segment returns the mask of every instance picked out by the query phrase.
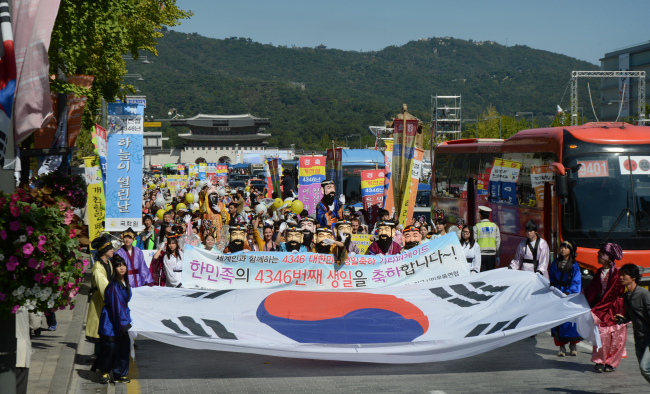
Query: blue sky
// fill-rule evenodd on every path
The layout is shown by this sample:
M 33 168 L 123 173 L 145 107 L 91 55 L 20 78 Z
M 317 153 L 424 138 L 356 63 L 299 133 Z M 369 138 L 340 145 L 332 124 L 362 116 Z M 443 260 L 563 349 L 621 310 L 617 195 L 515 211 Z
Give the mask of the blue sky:
M 302 0 L 241 0 L 233 1 L 177 0 L 177 6 L 194 11 L 195 16 L 172 29 L 183 32 L 195 32 L 211 38 L 244 37 L 266 44 L 311 47 L 323 44 L 330 48 L 359 51 L 378 50 L 391 45 L 401 45 L 418 38 L 447 36 L 478 41 L 493 41 L 506 45 L 523 45 L 566 55 L 599 65 L 604 54 L 620 48 L 650 40 L 650 25 L 647 18 L 650 13 L 650 0 L 621 0 L 617 2 L 598 0 L 561 1 L 551 0 L 534 1 L 524 0 L 465 1 L 461 0 L 436 1 L 412 0 L 393 1 L 379 0 Z

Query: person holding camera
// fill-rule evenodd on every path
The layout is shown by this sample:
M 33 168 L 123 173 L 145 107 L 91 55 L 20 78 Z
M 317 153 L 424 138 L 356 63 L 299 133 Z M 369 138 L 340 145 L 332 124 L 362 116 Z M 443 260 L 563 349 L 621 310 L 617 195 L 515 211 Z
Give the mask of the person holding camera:
M 580 267 L 576 259 L 577 255 L 575 242 L 568 240 L 564 240 L 560 245 L 558 249 L 558 257 L 551 264 L 549 268 L 549 277 L 550 285 L 566 295 L 579 293 L 581 288 L 581 276 Z M 578 356 L 577 345 L 582 339 L 577 331 L 576 324 L 572 322 L 566 322 L 559 326 L 552 328 L 551 333 L 554 339 L 555 345 L 559 347 L 558 357 L 563 357 L 567 355 L 566 345 L 569 344 L 570 356 Z
M 646 380 L 650 383 L 650 292 L 637 284 L 641 277 L 639 268 L 634 264 L 629 263 L 622 266 L 619 273 L 621 285 L 627 287 L 627 291 L 623 296 L 623 300 L 625 308 L 625 315 L 617 314 L 616 319 L 619 325 L 626 324 L 631 321 L 634 333 L 635 347 L 635 351 L 641 373 Z

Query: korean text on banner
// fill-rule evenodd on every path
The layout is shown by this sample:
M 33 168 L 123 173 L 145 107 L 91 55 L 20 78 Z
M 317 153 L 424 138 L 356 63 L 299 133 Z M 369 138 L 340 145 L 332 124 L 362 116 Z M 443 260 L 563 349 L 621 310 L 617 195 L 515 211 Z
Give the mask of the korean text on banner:
M 221 180 L 225 181 L 223 182 L 225 183 L 227 179 L 228 170 L 228 166 L 224 164 L 217 164 L 216 167 L 216 179 L 218 183 Z
M 93 136 L 95 140 L 94 144 L 97 150 L 99 159 L 101 172 L 103 183 L 103 190 L 105 191 L 107 187 L 106 181 L 107 181 L 106 173 L 107 163 L 107 134 L 106 129 L 99 125 L 95 123 L 95 132 Z
M 198 175 L 198 165 L 194 164 L 189 164 L 188 167 L 188 173 L 189 177 L 196 178 Z
M 324 291 L 277 288 L 223 291 L 144 286 L 134 289 L 129 305 L 133 322 L 133 332 L 176 346 L 224 351 L 253 353 L 284 357 L 383 363 L 417 363 L 452 360 L 477 355 L 515 342 L 569 321 L 575 322 L 580 337 L 600 347 L 600 338 L 584 294 L 564 295 L 548 286 L 548 281 L 531 272 L 511 270 L 493 270 L 474 275 L 471 281 L 461 276 L 423 284 L 375 289 L 356 289 Z
M 320 184 L 325 178 L 325 166 L 326 158 L 323 156 L 302 156 L 299 161 L 298 194 L 298 198 L 303 204 L 305 210 L 312 214 L 316 212 L 316 207 L 322 196 L 322 191 Z
M 99 236 L 104 231 L 102 224 L 105 218 L 105 202 L 102 178 L 100 168 L 98 165 L 96 156 L 84 157 L 85 167 L 85 178 L 87 185 L 87 190 L 88 196 L 87 200 L 88 218 L 88 225 L 89 239 L 93 240 Z
M 167 178 L 167 185 L 169 189 L 172 196 L 176 196 L 176 187 L 179 186 L 183 188 L 187 187 L 188 180 L 188 176 L 182 175 L 168 175 Z
M 539 208 L 543 208 L 544 204 L 544 184 L 547 182 L 552 182 L 554 179 L 554 175 L 547 164 L 542 166 L 531 166 L 531 180 L 532 186 L 535 192 L 536 206 Z
M 385 170 L 361 170 L 361 193 L 363 208 L 369 214 L 369 223 L 374 224 L 378 218 L 378 211 L 383 206 L 384 190 L 384 176 Z
M 185 165 L 183 164 L 178 164 L 177 167 L 178 175 L 188 175 L 186 174 L 185 173 Z
M 400 212 L 399 223 L 405 226 L 411 224 L 413 216 L 413 214 L 419 181 L 422 169 L 422 159 L 424 154 L 424 150 L 418 148 L 414 148 L 414 156 L 411 162 L 410 181 L 407 195 L 403 199 L 403 203 Z
M 395 206 L 398 211 L 404 203 L 404 199 L 408 199 L 409 188 L 411 173 L 411 165 L 414 155 L 415 138 L 417 134 L 418 120 L 414 119 L 400 120 L 395 118 L 394 125 L 394 140 L 392 169 L 393 195 Z
M 142 216 L 142 193 L 143 127 L 143 108 L 141 104 L 110 103 L 108 107 L 107 179 L 106 200 L 106 231 L 123 231 L 130 227 L 137 231 L 143 229 Z
M 393 185 L 392 172 L 393 148 L 393 141 L 386 141 L 385 160 L 385 171 L 384 192 L 384 196 L 383 209 L 387 210 L 391 214 L 391 218 L 394 213 L 395 213 L 395 209 L 392 183 Z M 371 225 L 375 225 L 372 222 Z
M 206 178 L 212 182 L 212 183 L 216 183 L 217 179 L 216 180 L 217 164 L 215 163 L 207 163 L 206 170 Z
M 263 252 L 217 255 L 207 251 L 186 245 L 183 263 L 182 278 L 183 287 L 192 288 L 227 289 L 254 288 L 319 289 L 356 288 L 375 288 L 416 283 L 433 282 L 444 278 L 469 275 L 468 266 L 456 235 L 452 234 L 425 243 L 403 254 L 392 256 L 367 256 L 359 255 L 347 258 L 344 266 L 336 267 L 335 256 L 326 254 L 300 253 Z
M 351 237 L 351 241 L 353 241 L 356 245 L 359 250 L 359 254 L 364 255 L 366 254 L 368 249 L 372 243 L 373 242 L 371 238 L 372 236 L 369 234 L 352 234 Z
M 326 167 L 326 179 L 333 181 L 335 185 L 337 193 L 339 194 L 343 193 L 342 151 L 342 148 L 336 148 L 334 149 L 327 149 L 326 154 L 327 154 Z
M 203 181 L 207 179 L 207 165 L 204 163 L 200 163 L 198 166 L 198 179 Z

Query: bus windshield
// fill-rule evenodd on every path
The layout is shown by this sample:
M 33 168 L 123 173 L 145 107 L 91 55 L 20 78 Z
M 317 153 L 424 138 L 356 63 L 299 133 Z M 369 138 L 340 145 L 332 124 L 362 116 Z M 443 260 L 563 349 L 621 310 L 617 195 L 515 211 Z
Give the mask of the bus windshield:
M 650 146 L 635 145 L 634 152 L 626 152 L 619 147 L 604 148 L 607 152 L 579 153 L 566 157 L 564 164 L 572 167 L 581 164 L 580 170 L 571 174 L 569 185 L 569 201 L 563 208 L 562 226 L 565 237 L 572 239 L 581 247 L 598 248 L 600 243 L 605 241 L 619 244 L 623 249 L 638 250 L 645 249 L 650 242 Z

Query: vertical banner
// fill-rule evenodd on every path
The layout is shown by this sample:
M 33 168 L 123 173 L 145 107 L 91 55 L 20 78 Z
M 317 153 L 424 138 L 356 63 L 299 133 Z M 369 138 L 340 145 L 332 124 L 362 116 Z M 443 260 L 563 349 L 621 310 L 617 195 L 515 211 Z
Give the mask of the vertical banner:
M 11 16 L 8 7 L 5 5 L 2 18 L 0 24 L 2 43 L 2 52 L 0 64 L 0 168 L 4 168 L 4 161 L 9 133 L 14 131 L 11 128 L 12 106 L 13 106 L 17 75 L 14 48 L 14 42 L 12 32 Z
M 203 181 L 207 179 L 207 167 L 206 163 L 200 163 L 198 166 L 198 179 Z
M 186 175 L 185 172 L 185 165 L 183 164 L 178 164 L 177 167 L 178 175 Z
M 216 167 L 216 179 L 218 183 L 221 180 L 223 180 L 225 184 L 226 181 L 227 183 L 228 166 L 225 164 L 217 164 Z
M 107 136 L 106 129 L 96 123 L 94 127 L 94 131 L 92 134 L 93 142 L 97 151 L 103 183 L 103 189 L 105 192 L 107 185 L 106 186 L 107 179 L 106 175 L 107 161 Z
M 188 174 L 190 178 L 196 178 L 198 175 L 198 165 L 194 164 L 188 164 Z
M 281 159 L 277 158 L 276 159 L 266 160 L 270 182 L 273 191 L 277 193 L 281 199 L 282 193 L 280 183 L 280 177 Z
M 384 192 L 383 209 L 384 209 L 390 212 L 392 218 L 392 214 L 396 211 L 395 210 L 392 181 L 393 183 L 392 174 L 393 144 L 393 141 L 386 141 L 385 160 L 385 169 Z
M 322 191 L 320 184 L 325 178 L 325 166 L 326 158 L 323 156 L 304 156 L 299 158 L 298 199 L 303 203 L 304 209 L 311 214 L 315 213 L 316 206 L 322 197 Z
M 406 120 L 394 119 L 394 139 L 392 169 L 393 196 L 394 202 L 396 208 L 403 207 L 405 198 L 408 199 L 408 192 L 411 174 L 411 163 L 414 156 L 415 138 L 417 134 L 418 119 L 408 119 Z
M 384 198 L 384 182 L 385 178 L 384 174 L 384 170 L 361 170 L 361 193 L 363 208 L 368 214 L 370 218 L 366 218 L 372 227 L 378 218 L 378 210 L 382 207 Z
M 554 181 L 554 175 L 547 165 L 541 166 L 531 166 L 531 180 L 532 186 L 535 192 L 536 204 L 538 208 L 544 208 L 544 185 L 546 182 L 550 182 Z
M 87 200 L 88 227 L 89 239 L 92 240 L 98 237 L 104 231 L 102 223 L 105 218 L 105 202 L 101 171 L 97 161 L 96 155 L 91 157 L 84 157 L 85 167 L 85 175 L 87 186 L 87 191 L 88 195 Z
M 343 186 L 342 163 L 342 148 L 336 148 L 334 149 L 327 149 L 326 172 L 326 179 L 331 180 L 334 182 L 336 188 L 337 194 L 343 194 Z
M 216 183 L 217 179 L 216 176 L 216 172 L 217 164 L 215 163 L 207 163 L 206 168 L 206 178 L 210 180 L 212 183 Z
M 403 199 L 403 203 L 400 210 L 399 223 L 405 226 L 411 224 L 412 220 L 415 203 L 420 176 L 422 169 L 422 159 L 425 151 L 419 148 L 414 148 L 414 156 L 412 161 L 411 159 L 410 174 L 410 180 L 407 192 Z
M 499 201 L 501 197 L 501 174 L 504 170 L 502 167 L 503 160 L 499 158 L 495 158 L 493 164 L 490 174 L 489 181 L 489 199 L 492 201 Z
M 143 127 L 143 104 L 110 103 L 108 108 L 107 175 L 106 204 L 106 231 L 123 231 L 130 227 L 137 231 L 143 229 L 142 218 L 142 193 Z

